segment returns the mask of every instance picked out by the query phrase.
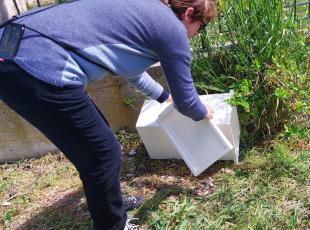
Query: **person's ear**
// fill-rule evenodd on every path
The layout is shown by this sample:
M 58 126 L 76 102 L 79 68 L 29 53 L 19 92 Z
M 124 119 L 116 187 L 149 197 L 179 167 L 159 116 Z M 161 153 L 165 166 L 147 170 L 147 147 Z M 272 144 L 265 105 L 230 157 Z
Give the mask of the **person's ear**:
M 190 7 L 186 9 L 186 11 L 181 14 L 182 21 L 185 22 L 190 22 L 192 21 L 191 17 L 194 11 L 194 8 L 192 7 Z

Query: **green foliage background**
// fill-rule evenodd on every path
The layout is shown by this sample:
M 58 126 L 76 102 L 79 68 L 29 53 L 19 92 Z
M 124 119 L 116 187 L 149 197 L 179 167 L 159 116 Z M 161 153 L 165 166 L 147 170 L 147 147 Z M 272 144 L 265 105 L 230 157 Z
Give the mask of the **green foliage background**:
M 310 109 L 309 105 L 310 97 L 309 23 L 298 18 L 294 21 L 292 8 L 285 8 L 282 0 L 258 0 L 254 1 L 238 0 L 227 0 L 219 3 L 220 13 L 220 20 L 210 23 L 210 27 L 197 38 L 192 40 L 193 53 L 192 70 L 196 85 L 201 94 L 225 92 L 234 89 L 234 96 L 229 102 L 233 105 L 237 105 L 241 124 L 242 138 L 243 143 L 254 143 L 258 140 L 273 137 L 285 128 L 296 131 L 304 134 L 306 139 L 310 132 L 300 132 L 309 128 L 309 119 Z

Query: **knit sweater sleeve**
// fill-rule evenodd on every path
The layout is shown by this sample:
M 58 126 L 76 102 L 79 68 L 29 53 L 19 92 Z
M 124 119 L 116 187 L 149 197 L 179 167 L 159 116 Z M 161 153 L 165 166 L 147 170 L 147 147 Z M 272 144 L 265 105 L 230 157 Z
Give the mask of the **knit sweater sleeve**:
M 176 24 L 170 26 L 170 28 L 166 28 L 163 30 L 158 38 L 156 47 L 165 75 L 173 100 L 175 108 L 181 113 L 197 121 L 205 118 L 207 114 L 207 110 L 200 100 L 194 85 L 190 69 L 190 48 L 185 28 L 182 23 Z
M 128 82 L 133 86 L 140 92 L 149 97 L 161 103 L 167 99 L 169 95 L 169 93 L 165 91 L 163 87 L 150 76 L 147 72 L 144 72 L 138 76 L 134 78 L 129 79 Z

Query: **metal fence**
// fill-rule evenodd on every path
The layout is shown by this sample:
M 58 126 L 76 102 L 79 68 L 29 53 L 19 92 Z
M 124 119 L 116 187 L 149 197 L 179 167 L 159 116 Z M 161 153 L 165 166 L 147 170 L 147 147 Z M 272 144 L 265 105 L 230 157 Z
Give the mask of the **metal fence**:
M 17 0 L 12 0 L 16 9 L 16 10 L 18 14 L 18 16 L 21 12 L 16 1 Z M 62 3 L 70 1 L 71 0 L 54 0 L 54 3 Z M 40 0 L 34 0 L 39 8 L 40 7 L 42 6 L 42 5 Z
M 310 17 L 310 0 L 307 2 L 297 2 L 297 0 L 294 0 L 293 3 L 289 3 L 293 1 L 290 1 L 290 2 L 286 0 L 284 0 L 284 4 L 286 8 L 293 8 L 294 19 L 296 20 L 297 18 L 299 8 L 304 6 L 308 6 L 307 13 L 306 15 L 301 18 L 305 19 L 309 19 Z
M 294 19 L 296 20 L 297 18 L 299 8 L 304 6 L 308 6 L 307 13 L 304 17 L 303 15 L 303 19 L 309 19 L 310 17 L 310 0 L 305 2 L 297 2 L 297 0 L 293 0 L 293 3 L 292 0 L 283 0 L 286 8 L 293 8 Z M 16 9 L 18 13 L 19 14 L 20 14 L 20 10 L 17 4 L 16 0 L 12 0 L 14 3 Z M 66 2 L 69 0 L 55 0 L 55 3 L 61 3 Z M 42 5 L 40 0 L 36 0 L 37 6 L 40 7 Z
M 307 9 L 304 9 L 303 11 L 304 16 L 301 16 L 301 20 L 310 19 L 310 0 L 306 2 L 297 2 L 297 0 L 283 0 L 285 10 L 286 9 L 293 9 L 293 15 L 295 22 L 297 19 L 298 14 L 299 16 L 301 10 L 300 8 L 307 6 Z M 220 33 L 224 33 L 228 32 L 228 30 L 224 28 L 222 20 L 223 20 L 223 17 L 220 15 L 217 20 L 218 22 L 218 30 Z

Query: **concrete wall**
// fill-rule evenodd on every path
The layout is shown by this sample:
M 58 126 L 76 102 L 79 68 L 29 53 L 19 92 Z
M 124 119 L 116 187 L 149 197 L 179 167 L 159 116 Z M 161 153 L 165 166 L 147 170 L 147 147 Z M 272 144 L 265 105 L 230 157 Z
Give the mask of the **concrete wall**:
M 0 0 L 0 23 L 1 23 L 5 21 L 13 16 L 18 14 L 17 10 L 14 4 L 13 0 Z M 26 11 L 27 9 L 27 1 L 25 0 L 16 0 L 17 6 L 20 12 L 21 13 Z
M 88 86 L 87 91 L 109 122 L 113 131 L 126 127 L 130 129 L 135 129 L 135 125 L 140 109 L 145 98 L 142 94 L 138 93 L 122 79 L 116 76 L 107 76 L 107 77 Z M 55 146 L 46 139 L 42 134 L 4 104 L 0 100 L 0 162 L 4 162 L 42 156 L 49 152 L 57 150 Z M 151 67 L 148 71 L 152 77 L 164 85 L 165 85 L 164 75 L 159 64 Z M 134 102 L 129 105 L 125 105 L 126 98 Z

